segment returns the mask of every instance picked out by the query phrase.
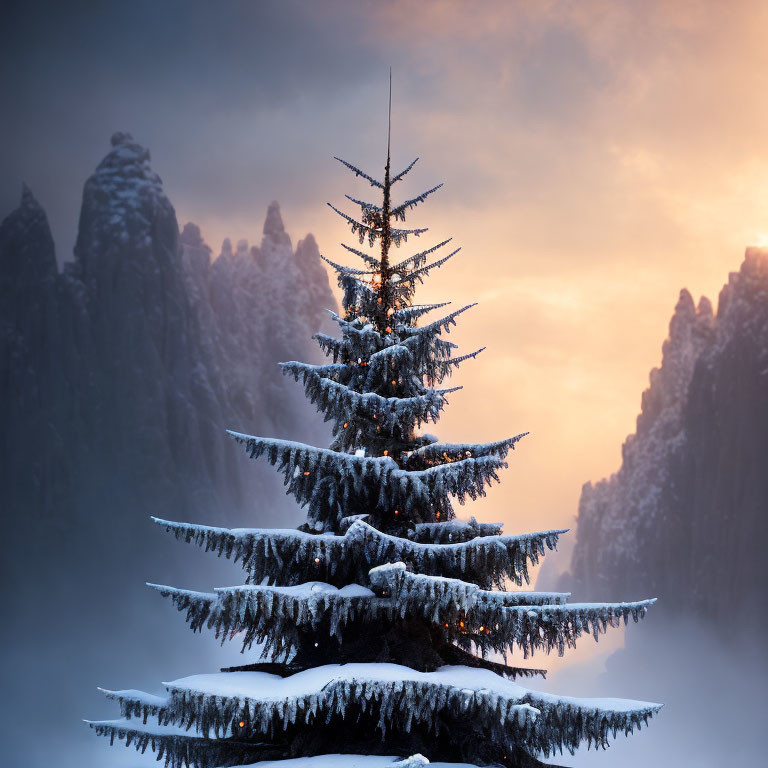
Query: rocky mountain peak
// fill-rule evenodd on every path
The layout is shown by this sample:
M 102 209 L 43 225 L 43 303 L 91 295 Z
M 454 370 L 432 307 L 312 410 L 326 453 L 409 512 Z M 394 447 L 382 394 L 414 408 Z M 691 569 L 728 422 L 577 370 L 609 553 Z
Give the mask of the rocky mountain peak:
M 650 372 L 650 387 L 642 394 L 641 411 L 637 420 L 637 435 L 648 433 L 657 423 L 660 418 L 673 419 L 693 374 L 695 364 L 703 349 L 711 342 L 713 323 L 712 307 L 708 300 L 702 298 L 697 309 L 689 290 L 682 288 L 669 325 L 669 334 L 662 346 L 662 365 Z
M 249 244 L 247 239 L 241 239 L 237 241 L 236 249 L 236 253 L 237 257 L 242 258 L 250 258 L 250 251 Z
M 263 234 L 277 237 L 285 233 L 285 231 L 278 201 L 272 201 L 268 207 L 263 229 Z
M 291 248 L 291 240 L 284 227 L 279 205 L 277 201 L 272 201 L 269 205 L 266 216 L 263 229 L 262 249 L 274 246 Z
M 768 249 L 749 248 L 739 271 L 731 273 L 720 295 L 717 314 L 714 318 L 711 303 L 703 298 L 695 309 L 689 292 L 681 292 L 663 348 L 662 366 L 651 373 L 651 385 L 643 396 L 637 431 L 625 442 L 621 469 L 609 478 L 584 487 L 579 506 L 577 537 L 571 564 L 576 591 L 594 592 L 597 597 L 654 594 L 672 609 L 698 613 L 725 628 L 742 618 L 752 621 L 768 621 L 768 611 L 761 592 L 768 576 L 763 552 L 768 504 L 768 333 Z
M 130 269 L 138 269 L 144 272 L 162 272 L 172 268 L 170 262 L 177 250 L 178 228 L 174 210 L 164 192 L 161 179 L 150 167 L 150 151 L 138 143 L 128 133 L 120 132 L 112 136 L 112 147 L 85 184 L 75 254 L 82 276 L 87 282 L 116 279 L 114 273 Z
M 19 207 L 5 218 L 0 226 L 0 290 L 3 294 L 7 292 L 24 290 L 24 286 L 54 279 L 57 273 L 54 244 L 46 214 L 29 188 L 24 183 Z
M 227 258 L 232 258 L 233 254 L 232 244 L 230 238 L 225 238 L 222 242 L 220 253 L 220 257 Z
M 196 248 L 204 248 L 211 250 L 204 242 L 201 232 L 200 227 L 192 222 L 188 222 L 184 226 L 180 235 L 180 242 L 184 245 Z

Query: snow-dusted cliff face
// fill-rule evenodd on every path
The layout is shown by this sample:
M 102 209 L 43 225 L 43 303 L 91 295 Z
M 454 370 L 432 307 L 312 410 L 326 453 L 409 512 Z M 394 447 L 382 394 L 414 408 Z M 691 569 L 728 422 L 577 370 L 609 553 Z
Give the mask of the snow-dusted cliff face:
M 706 298 L 696 308 L 688 291 L 682 291 L 664 344 L 661 368 L 651 371 L 650 386 L 643 395 L 636 433 L 624 442 L 622 468 L 608 479 L 584 485 L 579 507 L 577 537 L 568 581 L 578 594 L 626 599 L 639 594 L 663 597 L 659 604 L 673 610 L 687 609 L 717 619 L 725 615 L 749 615 L 764 620 L 768 614 L 763 592 L 768 581 L 768 562 L 762 552 L 768 533 L 768 250 L 748 249 L 740 271 L 732 274 L 721 292 L 716 317 Z
M 269 207 L 261 247 L 227 252 L 213 262 L 196 226 L 188 223 L 180 237 L 175 212 L 150 164 L 148 151 L 123 132 L 112 137 L 112 148 L 85 185 L 74 261 L 58 274 L 47 217 L 27 188 L 20 206 L 0 225 L 0 345 L 3 373 L 0 383 L 0 424 L 2 428 L 2 486 L 30 514 L 61 519 L 64 505 L 83 488 L 92 489 L 95 464 L 115 490 L 126 482 L 136 500 L 156 505 L 183 504 L 215 516 L 215 506 L 249 507 L 252 469 L 239 461 L 223 431 L 231 426 L 270 434 L 301 431 L 309 415 L 299 391 L 280 375 L 277 360 L 317 357 L 309 336 L 318 329 L 325 309 L 337 306 L 311 234 L 294 251 L 275 202 Z
M 251 463 L 224 432 L 228 428 L 325 444 L 330 437 L 299 386 L 280 373 L 279 360 L 319 360 L 321 354 L 310 337 L 319 327 L 326 308 L 337 308 L 311 234 L 293 248 L 275 202 L 269 207 L 261 246 L 228 248 L 214 261 L 195 224 L 187 224 L 180 235 L 175 212 L 150 164 L 149 152 L 123 132 L 112 137 L 112 149 L 85 184 L 75 258 L 59 272 L 46 214 L 26 188 L 19 207 L 0 224 L 0 483 L 3 532 L 0 571 L 6 596 L 6 640 L 0 649 L 0 673 L 17 705 L 6 723 L 29 747 L 36 718 L 53 723 L 64 766 L 102 763 L 87 735 L 75 730 L 61 712 L 86 712 L 92 686 L 109 674 L 116 658 L 141 657 L 127 650 L 151 635 L 158 676 L 169 663 L 180 672 L 209 664 L 207 644 L 188 642 L 187 632 L 142 585 L 147 576 L 224 583 L 230 578 L 167 545 L 148 520 L 151 515 L 243 525 L 297 525 L 302 517 L 274 472 Z M 45 678 L 51 691 L 43 702 L 26 681 Z M 50 748 L 40 746 L 40 761 L 28 755 L 15 761 L 42 765 Z

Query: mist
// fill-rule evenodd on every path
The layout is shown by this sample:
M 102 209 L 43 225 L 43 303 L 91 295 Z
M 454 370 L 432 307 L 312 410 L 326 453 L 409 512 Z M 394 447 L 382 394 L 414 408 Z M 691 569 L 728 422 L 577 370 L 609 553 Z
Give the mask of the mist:
M 620 650 L 594 655 L 594 648 L 586 648 L 593 656 L 579 663 L 579 651 L 574 654 L 571 662 L 559 667 L 540 688 L 564 695 L 625 698 L 663 703 L 664 707 L 649 725 L 628 738 L 614 738 L 606 751 L 581 749 L 573 756 L 551 758 L 550 763 L 581 768 L 611 766 L 630 768 L 652 765 L 667 768 L 721 768 L 726 765 L 759 765 L 764 761 L 763 726 L 766 714 L 765 683 L 768 666 L 761 631 L 745 622 L 737 620 L 732 629 L 718 637 L 708 622 L 673 615 L 675 610 L 654 613 L 653 609 L 640 625 L 630 624 L 625 633 L 626 646 Z M 592 640 L 584 638 L 580 647 L 594 645 Z M 533 660 L 545 666 L 543 660 Z

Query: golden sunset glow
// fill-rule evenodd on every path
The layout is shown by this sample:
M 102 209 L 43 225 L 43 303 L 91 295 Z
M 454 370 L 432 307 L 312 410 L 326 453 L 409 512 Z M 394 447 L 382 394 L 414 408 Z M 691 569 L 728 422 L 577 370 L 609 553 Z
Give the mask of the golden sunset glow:
M 376 57 L 393 65 L 392 153 L 394 173 L 419 156 L 419 163 L 395 190 L 397 201 L 444 181 L 445 186 L 409 216 L 408 226 L 428 226 L 431 231 L 400 246 L 398 258 L 451 237 L 461 252 L 420 286 L 417 301 L 480 302 L 449 335 L 465 352 L 488 346 L 477 359 L 466 362 L 451 383 L 465 388 L 454 394 L 436 431 L 443 439 L 492 440 L 530 430 L 512 455 L 502 483 L 466 512 L 487 520 L 504 520 L 511 531 L 572 525 L 582 484 L 608 475 L 619 467 L 621 443 L 632 430 L 651 367 L 658 364 L 670 317 L 681 287 L 715 300 L 730 271 L 738 269 L 747 245 L 764 242 L 768 226 L 768 153 L 764 130 L 768 109 L 762 97 L 768 78 L 768 48 L 764 43 L 768 7 L 749 2 L 720 7 L 709 3 L 618 3 L 394 2 L 366 5 L 365 44 Z M 386 145 L 386 66 L 362 91 L 327 93 L 325 106 L 312 114 L 312 131 L 292 146 L 287 168 L 311 165 L 311 177 L 280 185 L 283 216 L 294 239 L 312 230 L 324 256 L 351 264 L 338 242 L 358 245 L 324 203 L 350 196 L 371 200 L 372 187 L 346 173 L 331 156 L 340 155 L 374 175 L 383 175 Z M 252 212 L 216 219 L 207 206 L 179 206 L 180 220 L 198 220 L 215 253 L 223 236 L 258 239 L 264 204 L 278 193 L 254 177 Z M 270 134 L 281 115 L 254 108 L 252 120 Z M 172 176 L 165 177 L 172 198 L 178 199 Z M 261 156 L 251 141 L 248 151 Z
M 768 78 L 768 52 L 761 33 L 768 9 L 735 5 L 727 15 L 707 13 L 699 4 L 648 3 L 641 9 L 613 3 L 537 4 L 482 3 L 495 11 L 472 15 L 470 3 L 424 3 L 403 9 L 400 2 L 376 5 L 392 34 L 387 40 L 370 39 L 373 48 L 384 48 L 394 62 L 393 165 L 397 170 L 418 155 L 422 158 L 397 191 L 403 197 L 443 181 L 447 184 L 409 218 L 409 226 L 430 226 L 430 232 L 399 247 L 403 255 L 451 236 L 463 250 L 421 287 L 417 301 L 480 302 L 464 316 L 449 337 L 465 351 L 488 347 L 475 361 L 466 362 L 451 383 L 461 385 L 436 430 L 445 439 L 491 440 L 530 430 L 511 457 L 504 481 L 470 511 L 485 520 L 504 520 L 513 531 L 572 524 L 582 483 L 608 475 L 619 467 L 621 442 L 632 431 L 650 369 L 657 363 L 680 287 L 715 299 L 730 270 L 738 269 L 745 245 L 765 242 L 768 219 L 768 158 L 763 129 L 768 108 L 755 96 Z M 282 204 L 288 228 L 295 233 L 312 230 L 328 258 L 344 261 L 338 241 L 352 242 L 325 204 L 347 193 L 364 199 L 372 190 L 363 179 L 351 180 L 329 156 L 341 153 L 370 173 L 383 175 L 385 143 L 384 76 L 378 94 L 374 86 L 356 96 L 358 108 L 370 114 L 362 140 L 341 129 L 329 147 L 313 140 L 311 151 L 330 158 L 308 201 L 299 206 L 289 198 Z M 210 236 L 253 231 L 254 221 L 229 221 Z

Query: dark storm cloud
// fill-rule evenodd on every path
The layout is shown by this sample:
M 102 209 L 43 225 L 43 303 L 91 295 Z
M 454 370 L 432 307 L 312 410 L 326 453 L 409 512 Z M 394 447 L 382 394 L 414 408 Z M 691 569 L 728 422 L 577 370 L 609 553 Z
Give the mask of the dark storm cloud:
M 376 53 L 360 42 L 359 18 L 337 12 L 331 25 L 322 18 L 337 7 L 334 3 L 317 4 L 294 2 L 251 2 L 191 3 L 175 0 L 127 2 L 72 2 L 5 2 L 0 28 L 1 104 L 0 210 L 3 215 L 17 203 L 21 179 L 28 181 L 49 212 L 58 244 L 68 250 L 73 240 L 81 184 L 107 149 L 112 131 L 129 130 L 153 151 L 156 167 L 165 178 L 167 168 L 192 209 L 204 198 L 213 217 L 244 196 L 243 179 L 261 175 L 262 186 L 286 164 L 276 161 L 330 123 L 307 119 L 324 105 L 356 90 L 372 70 L 385 71 Z M 274 121 L 265 126 L 266 115 L 303 115 L 303 124 L 286 128 Z M 264 191 L 264 195 L 277 196 L 280 190 Z

